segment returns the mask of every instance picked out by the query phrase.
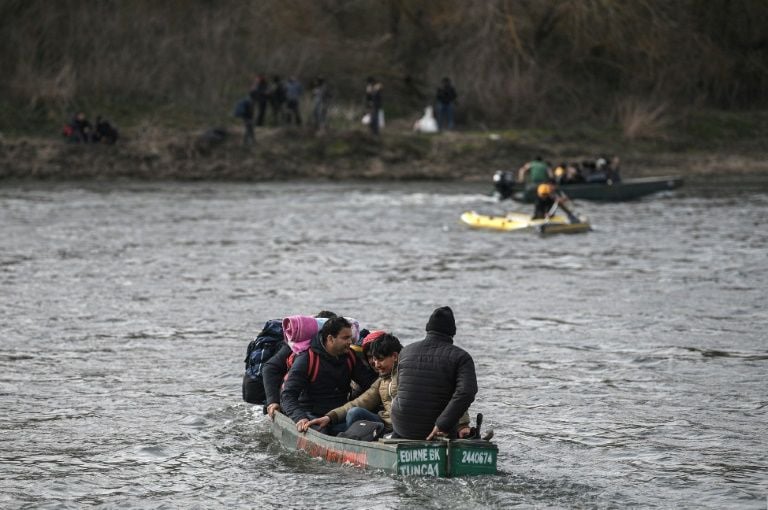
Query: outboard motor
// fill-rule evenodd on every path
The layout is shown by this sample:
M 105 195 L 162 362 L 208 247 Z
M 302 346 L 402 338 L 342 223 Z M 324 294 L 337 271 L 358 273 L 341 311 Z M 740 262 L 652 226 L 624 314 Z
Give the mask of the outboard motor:
M 508 199 L 512 197 L 514 192 L 515 179 L 514 172 L 498 170 L 493 174 L 493 179 L 495 191 L 500 200 Z

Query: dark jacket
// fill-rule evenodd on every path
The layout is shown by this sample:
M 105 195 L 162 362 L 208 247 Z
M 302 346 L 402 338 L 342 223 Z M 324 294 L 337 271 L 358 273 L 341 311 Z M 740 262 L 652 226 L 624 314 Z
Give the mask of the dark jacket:
M 443 85 L 437 89 L 436 96 L 436 100 L 441 103 L 445 104 L 449 104 L 453 102 L 457 99 L 457 94 L 453 86 L 449 85 Z
M 287 360 L 292 352 L 290 347 L 284 343 L 281 347 L 269 360 L 262 368 L 262 375 L 264 388 L 266 396 L 265 401 L 265 405 L 269 405 L 273 403 L 280 403 L 280 390 L 287 371 Z
M 347 354 L 337 357 L 329 355 L 322 342 L 320 335 L 315 335 L 309 347 L 320 358 L 317 379 L 311 383 L 308 372 L 309 355 L 307 350 L 296 356 L 283 386 L 281 397 L 281 406 L 284 413 L 296 422 L 303 418 L 309 418 L 309 414 L 319 417 L 347 402 L 349 398 L 350 383 L 353 379 L 363 390 L 368 389 L 377 376 L 361 359 L 357 358 L 350 372 Z
M 452 337 L 436 331 L 428 331 L 424 340 L 405 346 L 400 355 L 398 365 L 398 392 L 393 402 L 391 414 L 394 431 L 401 437 L 411 439 L 426 439 L 436 424 L 441 431 L 455 434 L 459 420 L 473 402 L 478 389 L 474 364 L 471 356 L 465 350 L 453 345 Z

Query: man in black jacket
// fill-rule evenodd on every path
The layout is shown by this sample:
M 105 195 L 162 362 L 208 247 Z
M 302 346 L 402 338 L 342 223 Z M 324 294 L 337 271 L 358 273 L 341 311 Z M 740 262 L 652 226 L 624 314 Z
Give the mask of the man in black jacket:
M 426 326 L 427 333 L 424 340 L 407 345 L 401 352 L 398 367 L 398 392 L 393 402 L 391 414 L 395 435 L 403 438 L 431 440 L 441 436 L 456 437 L 459 420 L 473 402 L 478 389 L 473 359 L 467 352 L 453 344 L 456 327 L 452 310 L 445 306 L 435 309 Z
M 312 340 L 309 349 L 297 355 L 287 375 L 281 394 L 281 407 L 284 413 L 296 422 L 298 431 L 302 432 L 306 431 L 310 420 L 323 416 L 329 411 L 347 403 L 350 391 L 350 382 L 355 381 L 363 390 L 368 388 L 377 377 L 376 373 L 372 370 L 349 349 L 354 337 L 352 326 L 344 317 L 335 317 L 326 321 L 321 330 Z
M 272 420 L 276 411 L 280 411 L 280 396 L 282 384 L 289 369 L 288 364 L 288 360 L 292 353 L 292 350 L 288 343 L 283 343 L 281 347 L 264 365 L 262 369 L 263 383 L 265 395 L 265 411 Z M 314 316 L 316 318 L 323 318 L 327 319 L 339 316 L 331 311 L 323 310 Z

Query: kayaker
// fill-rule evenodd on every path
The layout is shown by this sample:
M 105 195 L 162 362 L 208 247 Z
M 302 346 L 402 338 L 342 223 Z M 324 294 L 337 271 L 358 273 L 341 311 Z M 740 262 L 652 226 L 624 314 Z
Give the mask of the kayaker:
M 552 181 L 538 184 L 536 191 L 536 195 L 532 219 L 547 219 L 553 216 L 557 208 L 563 210 L 568 217 L 570 223 L 578 223 L 580 220 L 565 206 L 565 202 L 569 199 L 557 187 Z
M 456 332 L 454 316 L 450 307 L 444 306 L 434 310 L 426 325 L 427 333 L 425 339 L 408 345 L 401 351 L 397 368 L 398 392 L 393 401 L 391 415 L 394 432 L 393 436 L 407 439 L 430 440 L 442 437 L 465 437 L 470 432 L 465 428 L 459 429 L 460 418 L 467 412 L 478 390 L 474 362 L 469 353 L 454 344 L 453 338 Z
M 518 182 L 522 183 L 526 182 L 529 184 L 538 184 L 552 179 L 553 177 L 552 172 L 549 165 L 542 160 L 541 156 L 537 156 L 534 160 L 528 162 L 518 169 Z
M 351 351 L 350 347 L 355 337 L 352 324 L 345 317 L 335 317 L 327 320 L 318 334 L 311 340 L 310 347 L 296 356 L 283 385 L 280 402 L 283 412 L 295 422 L 299 433 L 307 430 L 312 419 L 323 416 L 329 411 L 348 402 L 350 383 L 354 380 L 363 390 L 367 390 L 376 378 L 376 374 Z M 340 430 L 333 430 L 336 434 Z

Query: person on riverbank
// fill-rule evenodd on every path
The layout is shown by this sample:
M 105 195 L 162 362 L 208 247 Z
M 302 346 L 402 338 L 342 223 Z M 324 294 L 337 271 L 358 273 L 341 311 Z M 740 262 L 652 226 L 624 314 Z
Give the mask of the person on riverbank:
M 272 121 L 273 125 L 278 126 L 283 122 L 283 109 L 286 102 L 286 94 L 285 87 L 281 78 L 279 75 L 275 75 L 272 80 L 267 93 L 272 113 Z
M 372 134 L 379 136 L 383 102 L 382 84 L 372 76 L 369 76 L 366 81 L 365 98 L 366 107 L 369 118 L 369 127 Z
M 549 164 L 548 164 L 542 160 L 541 156 L 536 156 L 533 160 L 526 163 L 518 169 L 518 182 L 523 183 L 527 182 L 528 184 L 535 185 L 548 181 L 553 178 L 552 172 Z
M 111 124 L 108 120 L 99 115 L 96 116 L 95 127 L 92 138 L 94 143 L 102 143 L 112 145 L 116 143 L 119 137 L 119 133 L 116 127 Z
M 474 362 L 469 353 L 454 344 L 456 329 L 454 316 L 450 307 L 444 306 L 434 310 L 426 325 L 426 335 L 424 340 L 407 345 L 400 353 L 397 372 L 398 380 L 398 392 L 393 401 L 391 413 L 394 436 L 409 439 L 431 440 L 440 437 L 464 437 L 470 433 L 465 427 L 459 428 L 461 417 L 467 412 L 478 390 Z
M 436 92 L 437 120 L 440 131 L 452 130 L 454 121 L 454 106 L 457 100 L 457 95 L 456 91 L 448 77 L 444 77 Z
M 263 126 L 268 102 L 268 86 L 267 79 L 261 75 L 257 75 L 254 84 L 249 93 L 254 105 L 258 108 L 258 112 L 256 116 L 256 126 Z
M 312 118 L 316 133 L 320 134 L 324 133 L 326 129 L 328 105 L 330 96 L 326 82 L 323 77 L 317 77 L 314 82 L 312 90 L 313 115 Z
M 283 384 L 280 403 L 284 413 L 294 421 L 299 432 L 305 432 L 309 427 L 310 421 L 321 416 L 347 402 L 352 381 L 356 382 L 363 391 L 367 390 L 376 378 L 376 374 L 349 349 L 355 337 L 352 324 L 343 317 L 335 317 L 327 320 L 320 331 L 311 341 L 309 348 L 296 356 Z M 330 433 L 338 433 L 342 429 L 332 427 Z
M 301 127 L 302 121 L 300 110 L 300 102 L 303 92 L 303 88 L 300 81 L 295 77 L 290 77 L 285 85 L 286 103 L 286 120 L 288 124 L 294 124 Z
M 88 122 L 85 112 L 80 111 L 72 117 L 71 121 L 64 128 L 63 134 L 67 139 L 68 141 L 78 143 L 88 143 L 91 141 L 93 133 L 93 127 L 89 120 Z

